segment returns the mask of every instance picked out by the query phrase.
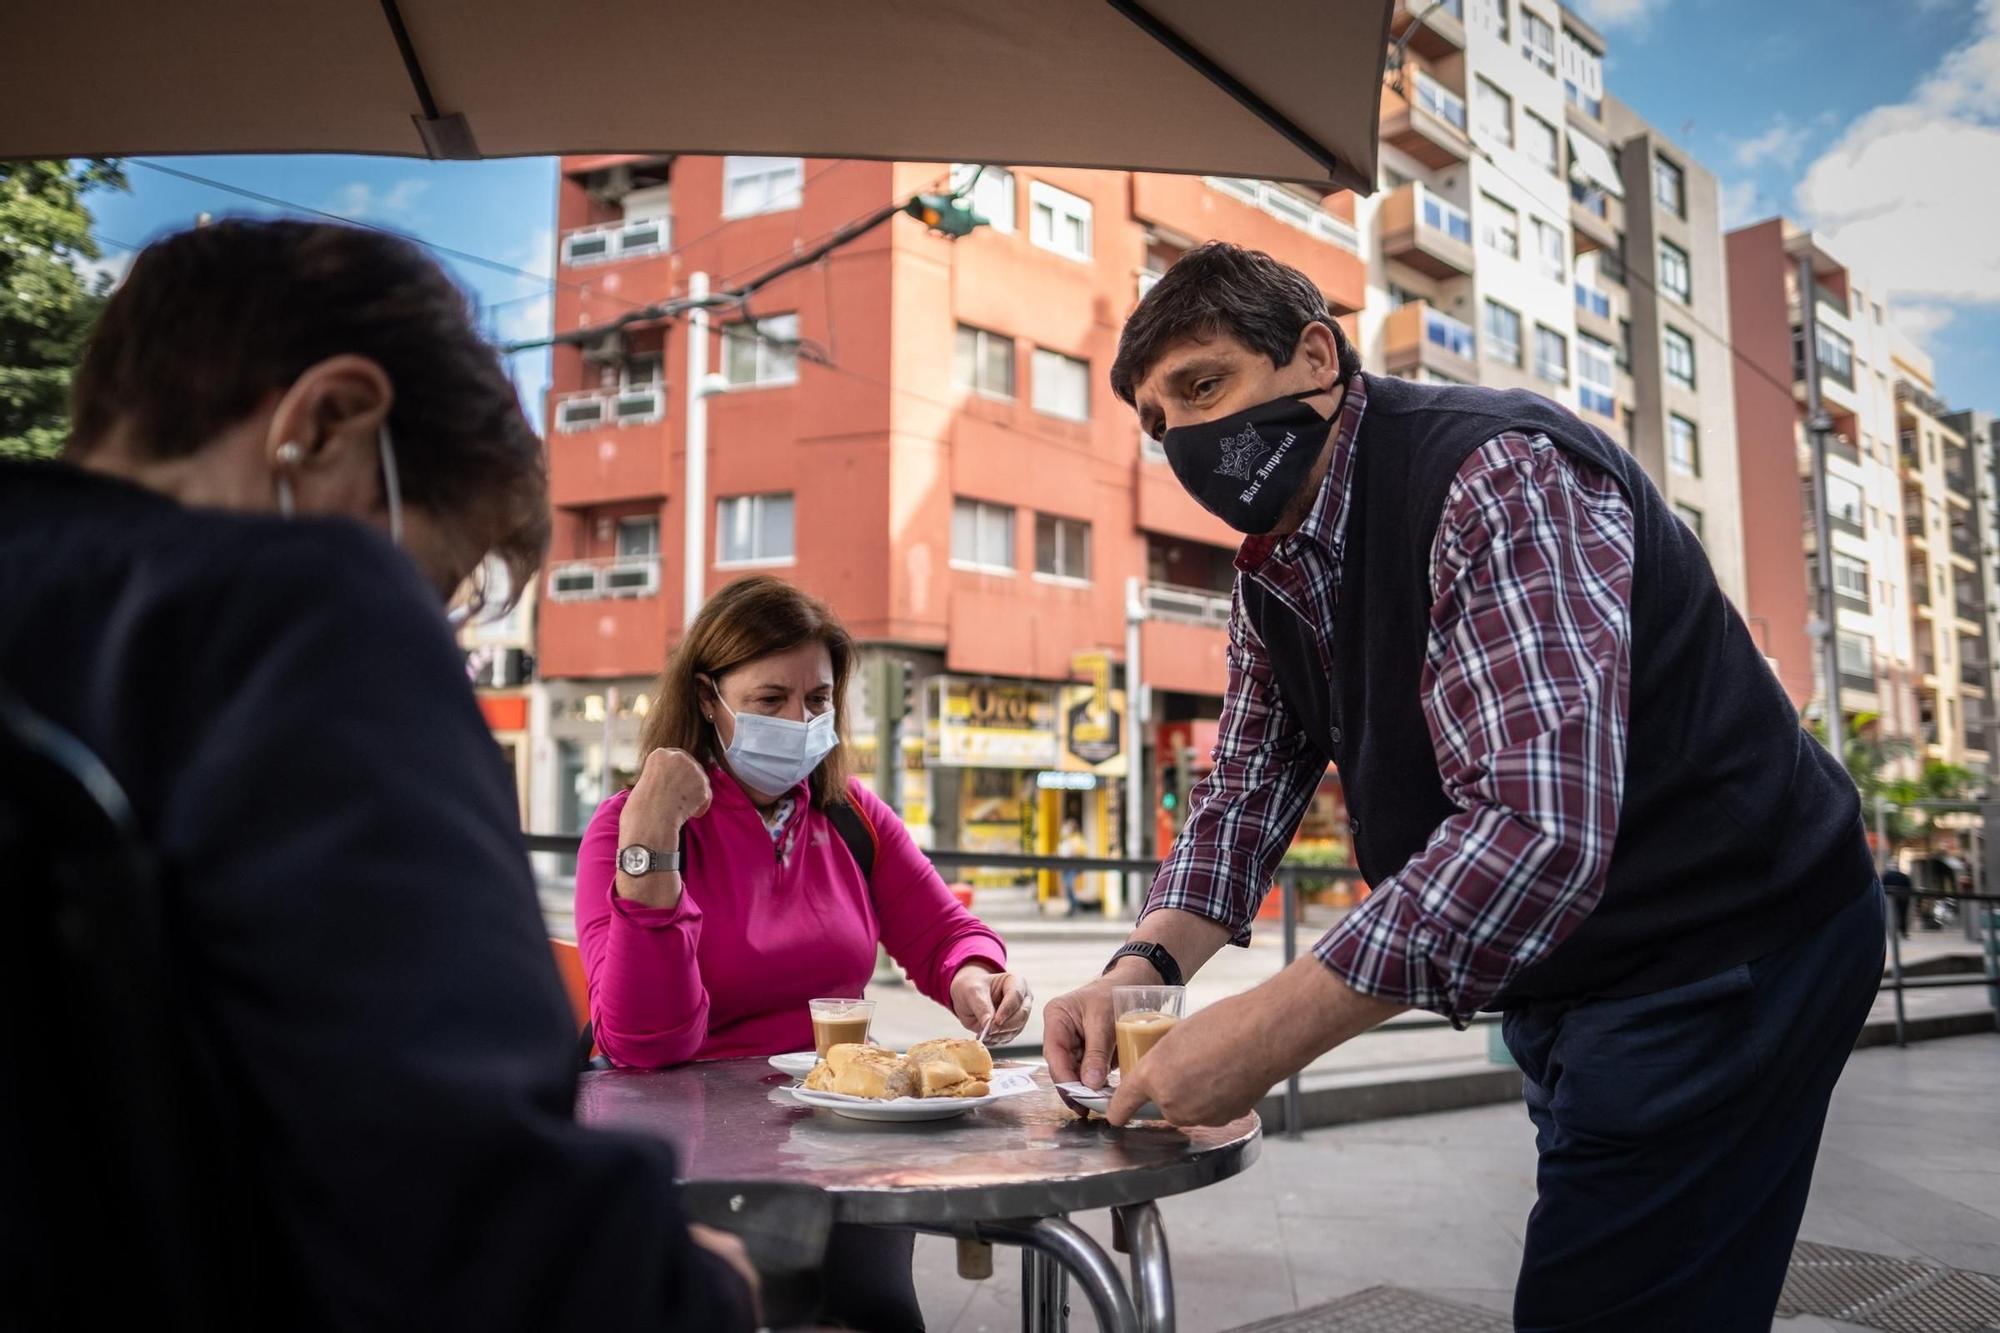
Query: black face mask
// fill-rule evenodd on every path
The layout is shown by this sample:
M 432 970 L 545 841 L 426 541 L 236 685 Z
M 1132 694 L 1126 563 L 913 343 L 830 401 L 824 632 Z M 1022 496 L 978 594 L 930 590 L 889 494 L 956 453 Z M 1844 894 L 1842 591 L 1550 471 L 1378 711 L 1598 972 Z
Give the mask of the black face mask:
M 1314 389 L 1273 399 L 1247 410 L 1205 422 L 1166 430 L 1160 442 L 1180 483 L 1204 508 L 1235 529 L 1249 535 L 1269 534 L 1304 486 L 1333 427 L 1333 417 L 1323 417 L 1304 401 L 1330 391 Z

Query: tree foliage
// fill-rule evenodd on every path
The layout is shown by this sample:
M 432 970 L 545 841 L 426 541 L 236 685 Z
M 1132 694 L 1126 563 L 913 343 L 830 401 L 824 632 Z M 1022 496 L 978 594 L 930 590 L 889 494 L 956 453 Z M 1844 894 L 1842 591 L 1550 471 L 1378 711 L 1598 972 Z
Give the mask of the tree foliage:
M 0 162 L 0 455 L 49 456 L 59 449 L 68 432 L 67 408 L 70 379 L 84 340 L 113 283 L 107 275 L 87 276 L 78 263 L 100 258 L 85 197 L 95 188 L 125 189 L 125 179 L 116 161 L 90 160 Z

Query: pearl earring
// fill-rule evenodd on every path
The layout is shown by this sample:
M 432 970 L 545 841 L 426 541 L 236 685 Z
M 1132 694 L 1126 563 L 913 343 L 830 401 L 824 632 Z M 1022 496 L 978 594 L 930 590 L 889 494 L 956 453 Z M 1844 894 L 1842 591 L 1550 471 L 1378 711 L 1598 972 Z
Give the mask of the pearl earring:
M 303 453 L 300 445 L 292 441 L 286 441 L 279 446 L 276 452 L 276 460 L 280 466 L 287 468 L 296 468 L 302 463 Z
M 277 504 L 281 516 L 289 519 L 295 515 L 295 502 L 290 472 L 298 468 L 302 460 L 303 450 L 295 441 L 285 441 L 279 446 L 274 455 L 278 468 L 275 480 Z

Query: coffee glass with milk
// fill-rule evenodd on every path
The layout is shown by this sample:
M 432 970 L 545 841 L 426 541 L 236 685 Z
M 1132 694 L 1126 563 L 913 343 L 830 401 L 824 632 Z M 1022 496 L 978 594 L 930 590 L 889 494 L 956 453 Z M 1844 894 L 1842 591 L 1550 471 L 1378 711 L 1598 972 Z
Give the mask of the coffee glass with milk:
M 875 1006 L 873 1001 L 857 998 L 817 998 L 809 1001 L 816 1055 L 823 1060 L 833 1046 L 841 1044 L 866 1044 Z
M 1117 986 L 1112 991 L 1118 1068 L 1125 1071 L 1133 1070 L 1153 1046 L 1180 1021 L 1184 1014 L 1185 987 L 1163 986 Z

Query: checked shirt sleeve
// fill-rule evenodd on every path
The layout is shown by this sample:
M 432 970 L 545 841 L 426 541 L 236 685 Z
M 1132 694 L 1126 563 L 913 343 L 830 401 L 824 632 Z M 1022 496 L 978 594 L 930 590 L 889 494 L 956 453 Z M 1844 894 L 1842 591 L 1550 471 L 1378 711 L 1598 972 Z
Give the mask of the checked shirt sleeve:
M 1626 749 L 1634 521 L 1622 492 L 1601 471 L 1567 457 L 1544 437 L 1507 433 L 1490 442 L 1463 465 L 1447 498 L 1431 562 L 1433 607 L 1421 690 L 1444 792 L 1460 809 L 1438 826 L 1427 846 L 1315 945 L 1316 956 L 1358 991 L 1441 1013 L 1461 1027 L 1520 970 L 1545 955 L 1590 914 L 1601 895 L 1618 823 Z
M 1165 907 L 1198 914 L 1229 927 L 1238 946 L 1250 942 L 1249 925 L 1327 768 L 1324 759 L 1281 703 L 1264 646 L 1245 615 L 1240 590 L 1233 607 L 1229 633 L 1227 687 L 1212 771 L 1191 792 L 1189 818 L 1157 874 L 1142 916 Z

